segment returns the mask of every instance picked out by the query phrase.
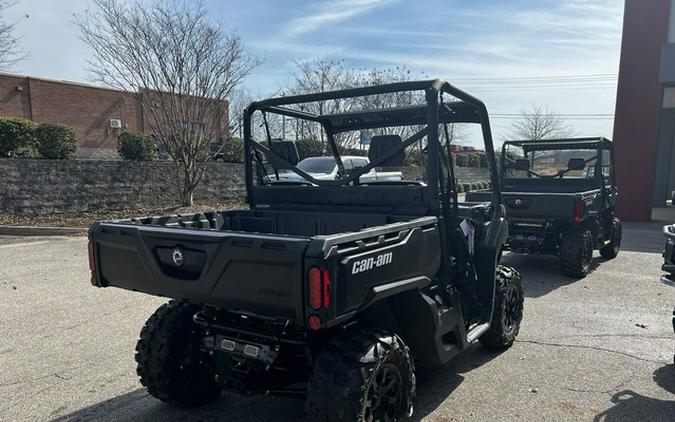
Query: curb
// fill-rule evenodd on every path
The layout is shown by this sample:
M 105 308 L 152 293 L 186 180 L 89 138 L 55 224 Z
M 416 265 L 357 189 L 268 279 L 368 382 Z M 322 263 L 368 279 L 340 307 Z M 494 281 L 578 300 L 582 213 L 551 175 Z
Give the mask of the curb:
M 14 226 L 0 225 L 0 235 L 27 236 L 50 236 L 73 235 L 85 235 L 89 229 L 85 228 L 59 227 L 18 226 Z

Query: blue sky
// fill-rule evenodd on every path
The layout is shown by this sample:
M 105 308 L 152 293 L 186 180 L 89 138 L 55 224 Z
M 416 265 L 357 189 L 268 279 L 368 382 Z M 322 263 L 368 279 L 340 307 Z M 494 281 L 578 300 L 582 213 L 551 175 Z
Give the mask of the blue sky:
M 611 137 L 613 121 L 605 116 L 614 112 L 620 46 L 623 0 L 504 1 L 488 0 L 477 2 L 453 0 L 334 0 L 302 1 L 208 0 L 207 6 L 212 17 L 240 35 L 251 52 L 265 58 L 265 62 L 247 80 L 246 84 L 253 97 L 263 97 L 286 85 L 290 81 L 293 61 L 324 57 L 343 57 L 346 65 L 355 68 L 393 67 L 403 65 L 416 72 L 449 80 L 484 100 L 495 117 L 492 123 L 496 138 L 501 139 L 507 135 L 512 115 L 533 104 L 544 105 L 570 117 L 568 121 L 579 135 L 601 135 Z M 11 20 L 18 20 L 17 31 L 29 57 L 10 71 L 34 76 L 87 82 L 85 61 L 90 53 L 80 40 L 72 16 L 87 8 L 87 0 L 20 0 L 9 12 Z

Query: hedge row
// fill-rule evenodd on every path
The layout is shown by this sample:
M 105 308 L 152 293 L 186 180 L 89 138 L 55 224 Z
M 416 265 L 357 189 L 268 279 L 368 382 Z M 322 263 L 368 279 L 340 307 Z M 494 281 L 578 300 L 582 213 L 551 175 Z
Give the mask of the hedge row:
M 0 157 L 20 157 L 54 159 L 75 159 L 77 154 L 76 134 L 72 128 L 61 124 L 49 123 L 37 124 L 30 120 L 12 117 L 0 117 Z
M 471 191 L 480 190 L 486 190 L 491 189 L 491 182 L 478 182 L 476 183 L 461 183 L 457 185 L 457 189 L 458 193 L 463 193 Z
M 225 162 L 236 163 L 242 163 L 244 150 L 243 140 L 239 138 L 234 137 L 225 141 L 219 153 L 218 158 Z M 301 160 L 302 159 L 313 156 L 320 156 L 324 155 L 324 146 L 319 140 L 311 139 L 301 139 L 295 142 Z M 367 151 L 345 148 L 340 150 L 341 154 L 348 155 L 366 155 Z
M 483 153 L 460 153 L 455 155 L 455 162 L 457 166 L 462 167 L 473 167 L 488 168 L 488 163 L 487 156 Z
M 225 142 L 221 150 L 223 161 L 228 162 L 239 163 L 243 162 L 243 141 L 239 138 L 231 138 Z M 307 157 L 324 155 L 326 151 L 324 145 L 321 141 L 309 138 L 296 141 L 296 144 L 300 158 L 303 159 Z M 488 168 L 488 163 L 487 156 L 483 153 L 460 153 L 455 155 L 455 164 L 460 167 L 475 167 Z M 419 165 L 425 160 L 420 160 L 419 150 L 415 149 L 407 152 L 405 165 Z M 340 147 L 340 153 L 344 155 L 367 156 L 368 151 L 355 148 L 346 148 Z

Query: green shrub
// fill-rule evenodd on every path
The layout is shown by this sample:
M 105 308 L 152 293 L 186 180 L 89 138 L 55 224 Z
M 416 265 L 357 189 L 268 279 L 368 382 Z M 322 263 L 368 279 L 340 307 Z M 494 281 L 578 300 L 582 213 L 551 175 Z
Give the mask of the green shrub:
M 319 140 L 311 138 L 301 139 L 295 142 L 297 147 L 300 159 L 302 159 L 313 156 L 319 156 L 323 155 L 324 151 L 323 145 Z
M 118 136 L 118 145 L 117 149 L 119 154 L 123 159 L 133 161 L 154 161 L 157 157 L 157 149 L 151 137 L 139 132 L 124 132 Z
M 470 191 L 471 189 L 471 185 L 466 183 L 463 183 L 462 185 L 463 187 L 463 191 L 466 192 Z
M 20 118 L 8 117 L 0 117 L 0 157 L 30 157 L 35 155 L 35 136 L 36 124 L 29 120 Z
M 41 123 L 36 128 L 37 151 L 42 158 L 49 159 L 64 159 L 68 160 L 75 159 L 77 152 L 76 135 L 74 129 L 66 125 L 51 123 Z
M 244 143 L 242 139 L 236 137 L 232 137 L 232 138 L 225 140 L 221 150 L 222 157 L 222 161 L 232 163 L 244 163 Z
M 460 153 L 455 156 L 455 161 L 457 166 L 462 167 L 467 167 L 468 165 L 468 154 Z
M 483 168 L 488 168 L 488 162 L 487 155 L 483 153 L 479 154 L 478 153 L 479 161 L 479 166 Z
M 457 184 L 456 187 L 457 193 L 462 193 L 464 192 L 463 185 L 461 184 Z
M 478 155 L 479 154 L 472 153 L 471 154 L 467 154 L 468 162 L 468 167 L 479 167 L 480 165 L 480 159 Z

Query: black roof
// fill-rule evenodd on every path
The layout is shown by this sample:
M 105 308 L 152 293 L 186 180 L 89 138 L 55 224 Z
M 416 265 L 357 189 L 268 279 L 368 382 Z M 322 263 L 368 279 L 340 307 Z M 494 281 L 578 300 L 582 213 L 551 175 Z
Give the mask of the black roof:
M 285 106 L 321 101 L 409 91 L 428 91 L 445 92 L 456 98 L 450 98 L 444 103 L 439 105 L 439 123 L 481 123 L 480 108 L 484 106 L 481 101 L 443 80 L 436 80 L 411 81 L 317 93 L 272 98 L 251 103 L 249 108 L 276 113 L 317 122 L 329 127 L 333 133 L 383 127 L 426 124 L 429 107 L 425 104 L 370 110 L 348 111 L 341 113 L 320 115 Z
M 612 149 L 612 141 L 603 137 L 585 137 L 583 138 L 551 139 L 549 140 L 516 140 L 504 142 L 504 146 L 508 145 L 521 146 L 525 151 L 548 150 L 575 149 Z

